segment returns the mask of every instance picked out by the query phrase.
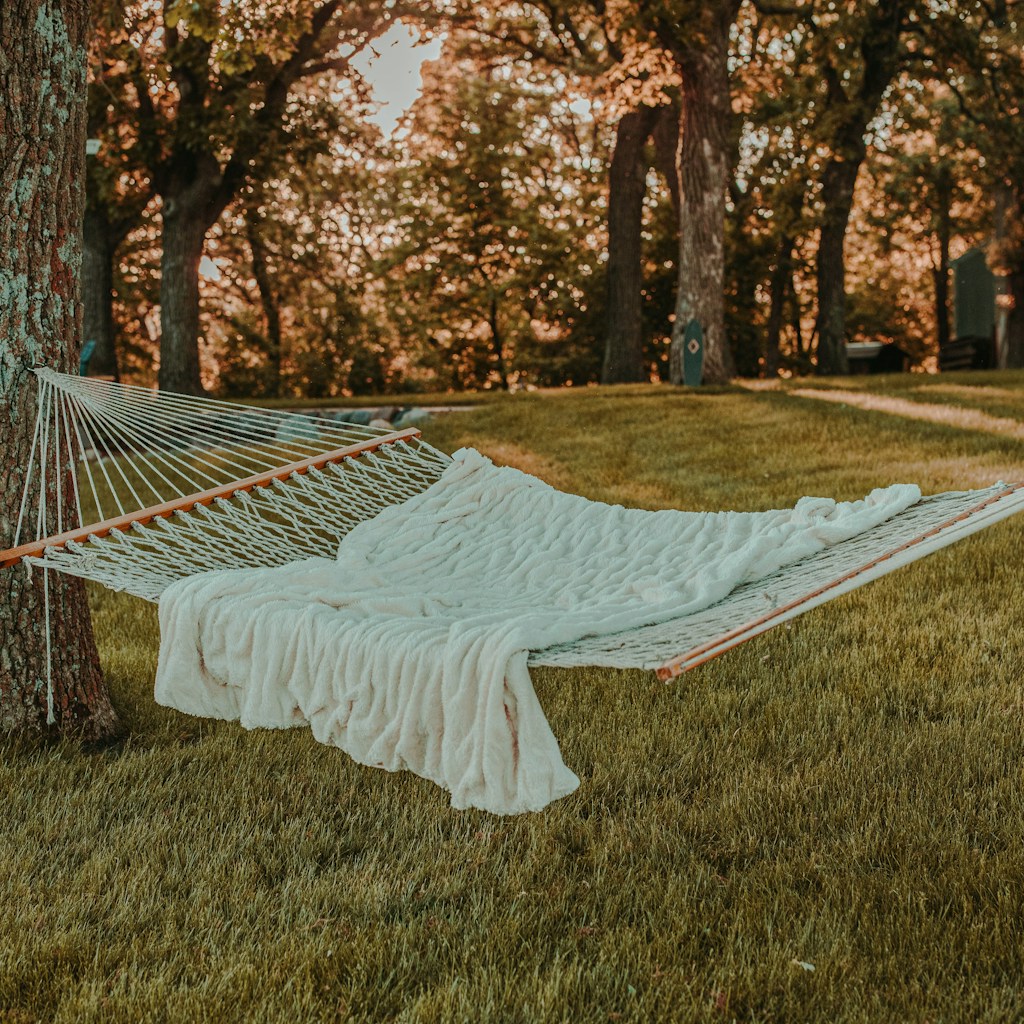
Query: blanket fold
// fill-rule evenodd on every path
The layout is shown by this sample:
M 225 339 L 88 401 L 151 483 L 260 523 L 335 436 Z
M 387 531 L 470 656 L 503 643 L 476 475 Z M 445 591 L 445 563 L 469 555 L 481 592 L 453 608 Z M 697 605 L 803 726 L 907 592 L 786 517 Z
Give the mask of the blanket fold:
M 718 602 L 736 587 L 869 529 L 917 502 L 921 492 L 909 484 L 876 490 L 857 503 L 805 497 L 792 509 L 756 513 L 647 511 L 611 506 L 559 492 L 538 480 L 467 449 L 459 452 L 438 482 L 419 495 L 359 525 L 340 544 L 336 559 L 309 559 L 278 568 L 217 571 L 183 579 L 167 589 L 160 600 L 161 645 L 156 700 L 191 714 L 240 721 L 246 728 L 309 725 L 318 741 L 340 747 L 362 764 L 413 771 L 447 789 L 455 808 L 475 807 L 501 814 L 538 810 L 577 788 L 578 778 L 567 767 L 529 679 L 529 651 L 677 618 Z

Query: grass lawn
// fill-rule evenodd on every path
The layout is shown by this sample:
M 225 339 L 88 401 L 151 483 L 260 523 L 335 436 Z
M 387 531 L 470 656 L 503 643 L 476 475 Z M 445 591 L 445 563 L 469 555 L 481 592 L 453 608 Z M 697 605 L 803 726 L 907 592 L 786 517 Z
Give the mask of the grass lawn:
M 70 747 L 5 749 L 0 771 L 5 813 L 0 833 L 0 1024 L 168 1021 L 482 1021 L 1007 1022 L 1024 1020 L 1024 591 L 1020 575 L 1023 517 L 1004 523 L 793 622 L 664 687 L 644 672 L 537 670 L 534 681 L 568 765 L 582 778 L 580 791 L 539 814 L 508 819 L 448 809 L 446 794 L 421 779 L 361 767 L 301 731 L 247 733 L 235 725 L 191 719 L 152 704 L 158 632 L 153 607 L 97 590 L 94 617 L 111 689 L 131 736 L 121 751 L 88 756 Z M 804 493 L 854 499 L 880 484 L 914 480 L 931 492 L 1024 477 L 1024 443 L 1010 436 L 794 396 L 788 386 L 768 393 L 723 388 L 700 393 L 633 387 L 515 396 L 432 422 L 426 439 L 448 450 L 465 444 L 593 498 L 649 507 L 761 509 L 791 504 Z M 841 384 L 936 403 L 976 402 L 995 417 L 1024 413 L 1024 374 L 976 374 Z

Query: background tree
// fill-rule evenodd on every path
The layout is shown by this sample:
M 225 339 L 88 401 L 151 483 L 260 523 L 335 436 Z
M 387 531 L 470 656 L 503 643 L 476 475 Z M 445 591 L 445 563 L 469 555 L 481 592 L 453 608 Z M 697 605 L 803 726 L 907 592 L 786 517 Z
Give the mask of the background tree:
M 129 234 L 141 226 L 142 214 L 152 197 L 151 180 L 139 162 L 140 149 L 148 143 L 133 133 L 123 114 L 122 98 L 129 83 L 122 66 L 105 64 L 100 43 L 125 30 L 123 21 L 119 21 L 120 10 L 100 5 L 93 20 L 90 47 L 90 67 L 101 69 L 91 75 L 88 87 L 87 137 L 99 145 L 99 151 L 86 157 L 86 207 L 84 216 L 82 289 L 83 307 L 83 338 L 96 346 L 89 363 L 89 373 L 119 378 L 117 321 L 114 308 L 117 253 Z
M 655 38 L 673 60 L 681 80 L 678 154 L 679 208 L 678 280 L 669 375 L 672 383 L 682 383 L 682 341 L 687 324 L 694 318 L 702 325 L 705 341 L 705 379 L 715 383 L 731 378 L 735 366 L 725 333 L 725 224 L 726 198 L 736 154 L 729 62 L 733 26 L 740 7 L 740 0 L 643 0 L 628 23 L 640 35 Z
M 537 73 L 546 71 L 554 88 L 564 91 L 565 82 L 574 82 L 577 91 L 591 100 L 591 110 L 605 132 L 614 132 L 612 155 L 607 167 L 605 296 L 590 296 L 588 309 L 602 309 L 604 344 L 601 379 L 605 383 L 645 381 L 651 378 L 649 325 L 654 307 L 646 299 L 644 239 L 650 168 L 654 164 L 668 183 L 673 203 L 678 201 L 675 149 L 678 141 L 677 76 L 661 48 L 650 44 L 646 30 L 639 36 L 626 8 L 596 0 L 549 0 L 533 3 L 492 0 L 464 5 L 454 22 L 467 40 L 477 38 L 480 55 L 497 40 L 507 53 L 510 47 Z M 671 322 L 651 325 L 658 336 Z
M 0 278 L 0 456 L 8 470 L 0 483 L 0 550 L 12 546 L 36 417 L 37 390 L 27 367 L 42 363 L 64 371 L 76 365 L 80 340 L 80 276 L 85 134 L 85 4 L 76 0 L 6 0 L 0 8 L 0 78 L 5 83 L 0 102 Z M 98 742 L 116 734 L 119 724 L 104 687 L 81 580 L 55 573 L 50 588 L 50 604 L 56 639 L 53 648 L 54 721 L 48 724 L 46 695 L 47 661 L 42 574 L 5 570 L 0 577 L 0 729 L 5 732 L 56 732 Z M 48 480 L 48 508 L 54 509 L 58 487 L 66 510 L 75 504 L 71 478 Z M 45 526 L 56 533 L 56 521 Z
M 276 396 L 295 394 L 321 396 L 402 386 L 402 375 L 396 372 L 402 345 L 390 338 L 386 344 L 378 324 L 380 284 L 372 281 L 373 263 L 380 256 L 393 214 L 383 186 L 387 165 L 380 131 L 368 117 L 370 107 L 355 101 L 340 105 L 336 97 L 301 83 L 294 91 L 279 141 L 263 153 L 264 179 L 247 185 L 207 239 L 206 249 L 220 271 L 203 282 L 203 329 L 216 377 L 213 384 L 221 394 Z
M 679 378 L 679 336 L 695 314 L 707 333 L 709 380 L 742 374 L 841 370 L 847 340 L 891 341 L 926 366 L 947 334 L 951 259 L 995 224 L 990 254 L 1015 286 L 1017 208 L 1020 35 L 1013 5 L 904 0 L 896 4 L 786 0 L 646 0 L 641 4 L 608 4 L 598 0 L 438 0 L 438 4 L 383 7 L 424 30 L 447 32 L 444 62 L 428 71 L 431 84 L 391 143 L 373 129 L 360 80 L 340 65 L 297 79 L 234 197 L 205 235 L 203 252 L 220 267 L 197 282 L 209 384 L 232 394 L 339 394 L 357 390 L 494 383 Z M 280 0 L 281 22 L 236 42 L 228 31 L 245 4 L 210 16 L 207 0 L 186 9 L 168 5 L 179 43 L 199 52 L 206 99 L 196 107 L 180 98 L 156 7 L 117 3 L 126 46 L 144 60 L 115 48 L 103 74 L 114 96 L 104 111 L 126 136 L 97 165 L 114 183 L 113 196 L 154 174 L 124 174 L 135 164 L 171 166 L 172 143 L 217 157 L 211 180 L 230 168 L 275 68 L 293 51 L 302 13 Z M 114 299 L 130 372 L 138 375 L 161 332 L 155 328 L 152 264 L 169 259 L 154 205 L 124 241 L 114 276 L 123 286 Z M 350 50 L 377 31 L 360 21 L 378 8 L 364 5 L 351 15 Z M 137 97 L 146 85 L 158 131 L 140 134 Z M 323 61 L 350 59 L 325 26 Z M 488 237 L 486 260 L 474 252 L 473 224 Z M 665 364 L 667 332 L 675 331 L 675 368 Z M 1024 293 L 1009 314 L 1013 334 Z
M 387 28 L 397 9 L 393 2 L 355 4 L 326 0 L 314 6 L 295 0 L 252 0 L 224 5 L 217 0 L 177 1 L 161 5 L 107 0 L 123 13 L 123 30 L 110 32 L 104 66 L 116 68 L 131 80 L 124 108 L 130 109 L 156 194 L 161 199 L 160 387 L 190 393 L 202 390 L 199 357 L 199 266 L 206 236 L 245 183 L 259 175 L 262 154 L 280 132 L 292 89 L 300 80 L 314 80 L 324 94 L 337 87 L 338 76 L 349 73 L 353 55 Z
M 816 256 L 817 334 L 817 372 L 824 374 L 846 372 L 846 268 L 844 248 L 858 176 L 867 154 L 869 126 L 877 114 L 884 96 L 903 64 L 905 35 L 923 4 L 917 0 L 891 0 L 885 3 L 865 4 L 852 0 L 842 3 L 810 1 L 796 9 L 806 31 L 804 41 L 808 63 L 804 71 L 809 81 L 816 83 L 814 135 L 825 154 L 816 199 L 820 212 L 820 230 Z
M 646 158 L 646 145 L 659 115 L 659 107 L 643 104 L 638 109 L 625 112 L 619 119 L 616 127 L 615 144 L 609 167 L 607 297 L 607 327 L 601 381 L 606 384 L 643 381 L 643 323 L 641 297 L 643 284 L 642 243 L 642 221 L 644 200 L 648 189 L 648 162 Z
M 989 261 L 995 270 L 1005 276 L 1007 313 L 1005 345 L 999 355 L 1003 367 L 1024 368 L 1024 128 L 1021 115 L 1024 110 L 1024 65 L 1021 54 L 1024 41 L 1024 13 L 1016 3 L 999 0 L 971 3 L 964 1 L 943 12 L 941 45 L 936 46 L 931 61 L 936 70 L 945 64 L 945 80 L 954 95 L 979 153 L 976 175 L 985 183 L 991 196 L 993 231 L 989 246 Z
M 884 137 L 878 136 L 872 145 L 867 176 L 870 189 L 852 223 L 856 239 L 854 251 L 907 284 L 907 292 L 893 319 L 911 312 L 926 325 L 919 336 L 906 337 L 902 346 L 920 356 L 951 341 L 951 258 L 985 239 L 991 229 L 991 209 L 976 180 L 979 157 L 975 136 L 978 130 L 963 115 L 945 83 L 924 81 L 912 76 L 902 76 L 883 105 L 883 117 L 891 127 Z M 879 305 L 877 293 L 868 300 L 875 308 Z M 857 257 L 850 264 L 856 274 Z
M 675 156 L 679 116 L 678 99 L 659 84 L 652 90 L 648 79 L 638 91 L 648 96 L 619 117 L 608 177 L 608 258 L 606 271 L 608 284 L 607 317 L 602 383 L 650 381 L 650 368 L 645 364 L 644 283 L 650 284 L 643 255 L 645 201 L 650 193 L 649 173 L 653 164 L 664 173 L 672 208 L 678 218 L 679 192 Z
M 478 54 L 462 50 L 459 37 L 451 37 L 442 60 L 428 70 L 423 95 L 412 110 L 403 147 L 409 155 L 396 170 L 396 245 L 388 262 L 396 296 L 391 310 L 403 335 L 434 351 L 438 370 L 455 386 L 500 386 L 544 376 L 545 351 L 565 344 L 585 302 L 597 260 L 595 249 L 603 242 L 596 204 L 605 163 L 579 131 L 577 116 L 566 101 L 555 100 L 545 75 L 532 76 L 528 64 L 511 71 L 504 57 L 481 65 Z M 585 361 L 569 379 L 595 379 L 599 366 L 592 344 Z M 522 358 L 529 352 L 533 373 Z

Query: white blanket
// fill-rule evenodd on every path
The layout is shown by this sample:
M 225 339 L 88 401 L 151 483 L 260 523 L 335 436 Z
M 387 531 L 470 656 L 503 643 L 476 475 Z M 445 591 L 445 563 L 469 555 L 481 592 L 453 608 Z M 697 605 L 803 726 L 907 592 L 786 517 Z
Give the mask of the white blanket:
M 245 728 L 309 725 L 318 741 L 339 746 L 357 761 L 390 770 L 409 769 L 451 791 L 451 805 L 508 814 L 539 809 L 578 788 L 578 778 L 567 768 L 529 679 L 528 651 L 674 618 L 716 603 L 737 586 L 869 529 L 920 499 L 918 488 L 904 484 L 876 491 L 860 502 L 805 497 L 792 509 L 758 513 L 631 510 L 562 493 L 514 468 L 499 468 L 474 450 L 461 450 L 438 482 L 418 496 L 358 526 L 341 542 L 336 561 L 314 558 L 278 568 L 210 572 L 185 579 L 169 587 L 160 601 L 161 647 L 155 699 L 193 715 L 239 720 Z

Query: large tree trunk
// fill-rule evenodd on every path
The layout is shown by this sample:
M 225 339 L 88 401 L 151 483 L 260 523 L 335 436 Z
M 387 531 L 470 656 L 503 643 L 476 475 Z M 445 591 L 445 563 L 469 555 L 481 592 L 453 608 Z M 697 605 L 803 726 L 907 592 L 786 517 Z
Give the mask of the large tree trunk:
M 820 198 L 824 210 L 817 255 L 817 288 L 818 310 L 816 329 L 818 340 L 817 370 L 819 374 L 845 374 L 849 371 L 845 345 L 845 239 L 853 202 L 855 185 L 863 157 L 862 153 L 856 158 L 832 157 L 824 172 Z
M 677 385 L 683 381 L 683 335 L 691 318 L 701 323 L 705 343 L 704 380 L 713 383 L 725 382 L 734 375 L 734 362 L 725 335 L 724 312 L 725 260 L 725 209 L 727 189 L 733 163 L 733 148 L 730 137 L 731 107 L 728 62 L 730 16 L 718 18 L 705 34 L 702 47 L 687 51 L 679 66 L 683 77 L 678 164 L 680 192 L 680 222 L 678 288 L 670 354 L 670 380 Z
M 200 372 L 199 341 L 200 298 L 198 269 L 202 257 L 207 225 L 197 212 L 165 195 L 163 211 L 160 305 L 161 336 L 158 384 L 161 390 L 180 393 L 198 395 L 203 393 Z
M 183 150 L 175 154 L 169 180 L 162 191 L 161 326 L 159 385 L 161 390 L 194 395 L 202 394 L 199 347 L 200 308 L 199 265 L 202 257 L 206 234 L 223 211 L 223 203 L 215 199 L 221 180 L 220 166 L 212 155 Z
M 94 341 L 96 346 L 88 365 L 90 375 L 108 376 L 119 380 L 119 372 L 116 350 L 116 328 L 113 312 L 113 287 L 114 261 L 118 242 L 105 210 L 88 205 L 85 212 L 83 238 L 82 291 L 83 295 L 83 341 Z
M 0 82 L 0 149 L 5 154 L 0 169 L 0 459 L 7 470 L 0 479 L 0 550 L 12 547 L 28 464 L 38 392 L 27 365 L 44 364 L 67 370 L 76 364 L 80 341 L 80 275 L 84 169 L 86 4 L 81 0 L 4 0 L 0 7 Z M 55 634 L 52 645 L 53 721 L 47 722 L 47 659 L 42 572 L 27 575 L 21 566 L 0 571 L 0 732 L 53 732 L 98 742 L 118 733 L 118 723 L 104 686 L 81 580 L 50 573 L 50 605 Z M 70 477 L 50 477 L 47 507 L 53 509 L 59 487 L 66 510 L 74 498 Z M 47 530 L 56 532 L 56 522 L 47 522 Z
M 601 379 L 604 384 L 644 381 L 648 379 L 643 366 L 642 275 L 642 221 L 648 163 L 645 157 L 645 147 L 658 115 L 657 107 L 644 106 L 621 116 L 616 131 L 616 141 L 609 172 L 607 294 L 607 320 L 605 352 Z

